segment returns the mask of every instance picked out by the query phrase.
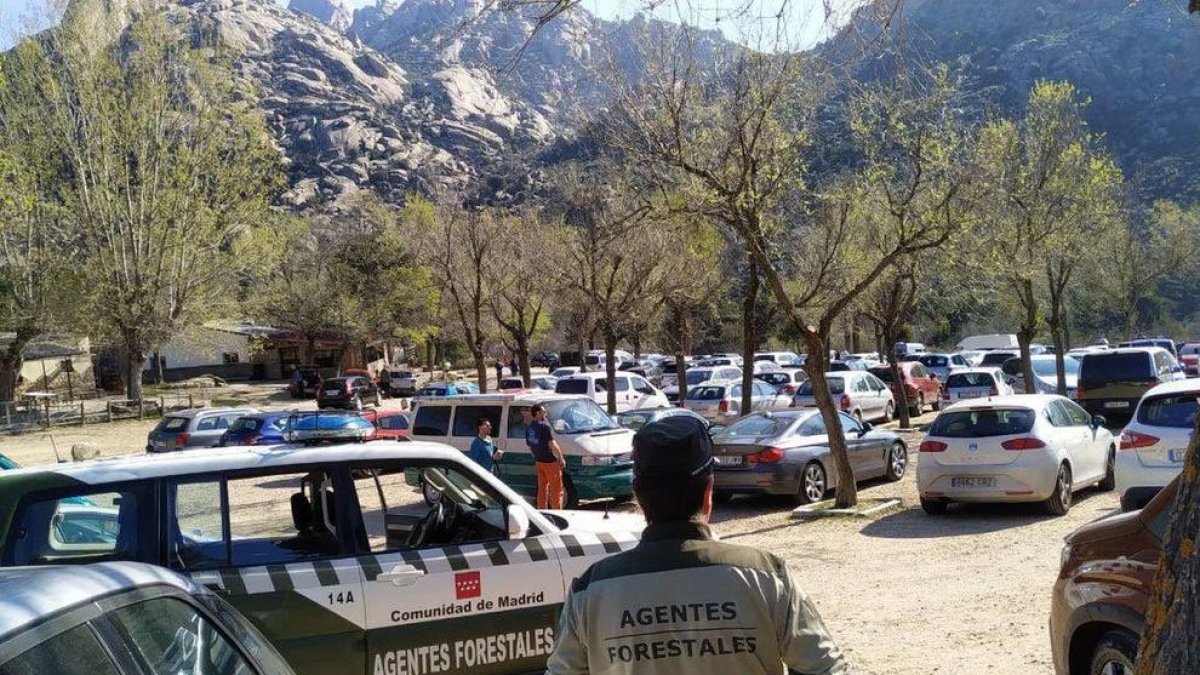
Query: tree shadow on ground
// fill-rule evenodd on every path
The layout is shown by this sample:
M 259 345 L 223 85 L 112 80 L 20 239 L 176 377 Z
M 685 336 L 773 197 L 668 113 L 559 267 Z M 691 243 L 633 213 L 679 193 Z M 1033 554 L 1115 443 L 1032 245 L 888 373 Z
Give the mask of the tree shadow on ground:
M 951 504 L 946 514 L 938 516 L 927 515 L 923 510 L 910 508 L 881 518 L 866 525 L 860 532 L 865 536 L 894 539 L 931 539 L 978 535 L 1024 526 L 1057 518 L 1045 512 L 1039 503 L 1023 504 Z M 1074 494 L 1075 507 L 1100 494 L 1092 489 Z

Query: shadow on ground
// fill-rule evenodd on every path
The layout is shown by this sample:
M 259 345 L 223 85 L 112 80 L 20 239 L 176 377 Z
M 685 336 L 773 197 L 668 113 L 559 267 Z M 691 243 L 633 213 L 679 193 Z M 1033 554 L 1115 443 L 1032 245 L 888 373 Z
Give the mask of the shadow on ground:
M 1045 512 L 1041 504 L 952 504 L 945 515 L 931 516 L 920 509 L 907 509 L 881 518 L 866 525 L 861 531 L 865 536 L 894 539 L 931 539 L 978 535 L 1020 527 L 1055 518 Z M 1075 507 L 1102 493 L 1088 490 L 1075 494 Z

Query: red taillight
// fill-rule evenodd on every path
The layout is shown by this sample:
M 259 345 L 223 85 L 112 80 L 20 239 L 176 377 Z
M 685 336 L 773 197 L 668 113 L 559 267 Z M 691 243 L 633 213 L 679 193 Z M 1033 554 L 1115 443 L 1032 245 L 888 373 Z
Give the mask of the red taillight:
M 1023 437 L 1002 442 L 1001 445 L 1005 450 L 1019 451 L 1043 448 L 1047 447 L 1041 439 L 1030 437 Z
M 839 405 L 841 410 L 846 411 L 850 410 L 851 406 L 851 398 L 847 395 L 843 394 L 840 400 Z
M 256 445 L 261 438 L 260 434 L 252 434 L 245 440 L 244 445 Z
M 721 400 L 718 405 L 718 412 L 723 414 L 729 412 L 729 401 L 725 400 Z
M 782 389 L 782 393 L 789 395 L 794 395 L 796 388 L 792 385 L 785 385 Z
M 931 453 L 945 451 L 948 447 L 945 442 L 926 440 L 919 445 L 918 451 L 922 453 L 930 452 Z
M 189 434 L 185 433 L 181 433 L 176 436 L 176 445 L 181 447 L 186 446 L 189 440 Z
M 751 464 L 776 463 L 783 459 L 784 452 L 781 448 L 771 447 L 756 453 L 746 456 L 746 463 Z
M 1121 433 L 1120 444 L 1120 450 L 1130 450 L 1154 446 L 1160 442 L 1159 438 L 1147 434 L 1126 430 Z

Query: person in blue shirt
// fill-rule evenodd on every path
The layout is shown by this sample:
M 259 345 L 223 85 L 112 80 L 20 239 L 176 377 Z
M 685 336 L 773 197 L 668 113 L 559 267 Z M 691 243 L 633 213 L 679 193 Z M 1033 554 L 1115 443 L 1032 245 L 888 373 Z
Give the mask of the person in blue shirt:
M 490 421 L 486 418 L 480 418 L 477 423 L 477 435 L 473 440 L 467 453 L 468 457 L 489 472 L 494 471 L 494 464 L 499 461 L 503 455 L 502 451 L 498 450 L 489 435 L 492 429 Z

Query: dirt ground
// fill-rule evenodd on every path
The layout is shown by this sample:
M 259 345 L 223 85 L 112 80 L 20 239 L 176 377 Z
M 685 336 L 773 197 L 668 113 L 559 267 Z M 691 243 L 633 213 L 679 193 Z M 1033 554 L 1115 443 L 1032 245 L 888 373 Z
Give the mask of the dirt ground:
M 893 675 L 940 673 L 959 675 L 1047 674 L 1053 672 L 1047 626 L 1051 588 L 1057 575 L 1063 536 L 1118 507 L 1114 493 L 1079 493 L 1070 514 L 1060 518 L 1044 515 L 1034 506 L 980 506 L 952 508 L 947 517 L 928 517 L 920 510 L 915 485 L 918 433 L 906 434 L 912 451 L 910 471 L 899 483 L 873 482 L 860 487 L 862 497 L 901 497 L 906 508 L 871 521 L 833 519 L 803 523 L 789 519 L 790 504 L 771 499 L 737 499 L 716 509 L 715 527 L 725 540 L 769 549 L 785 558 L 805 591 L 811 596 L 836 640 L 860 672 Z M 141 452 L 153 420 L 69 428 L 0 438 L 0 452 L 25 465 L 55 462 L 54 447 L 67 459 L 72 443 L 87 442 L 99 445 L 104 456 Z M 312 402 L 294 403 L 273 388 L 234 386 L 228 395 L 264 408 L 312 407 Z M 400 407 L 400 401 L 385 401 L 385 408 Z

